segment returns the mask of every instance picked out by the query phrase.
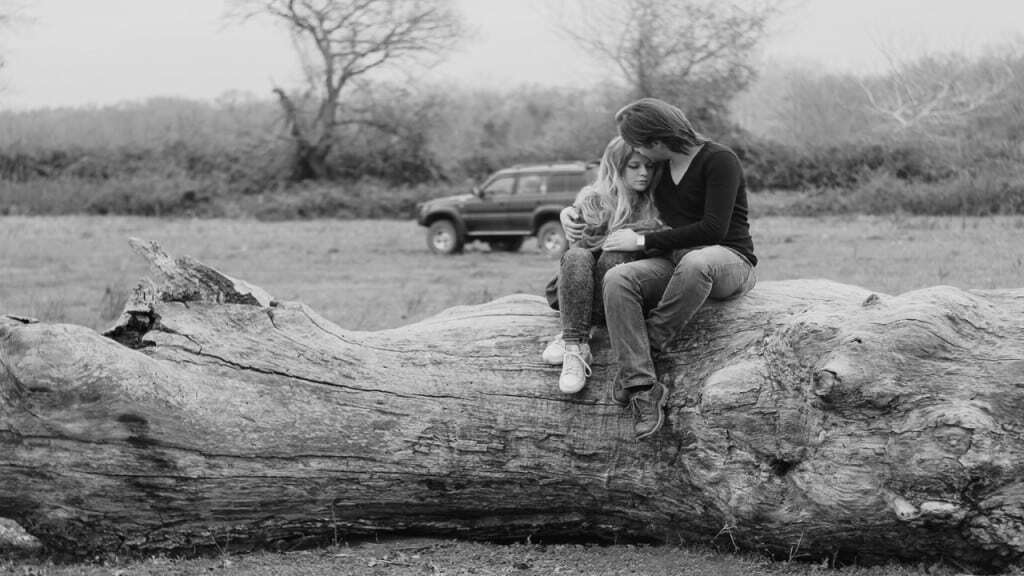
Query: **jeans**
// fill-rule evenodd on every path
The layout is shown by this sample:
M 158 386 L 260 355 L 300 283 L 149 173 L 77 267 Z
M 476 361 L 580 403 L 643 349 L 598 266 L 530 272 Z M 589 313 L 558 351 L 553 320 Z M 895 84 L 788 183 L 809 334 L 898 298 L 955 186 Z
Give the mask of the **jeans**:
M 674 258 L 657 257 L 624 264 L 609 271 L 603 279 L 604 307 L 613 355 L 619 367 L 618 385 L 625 389 L 648 387 L 657 380 L 651 351 L 659 351 L 677 337 L 707 299 L 724 300 L 737 297 L 749 291 L 756 283 L 756 274 L 753 266 L 744 258 L 729 248 L 715 245 L 675 252 Z
M 558 303 L 562 325 L 563 339 L 570 342 L 585 342 L 589 337 L 591 327 L 604 322 L 602 287 L 602 280 L 610 269 L 625 262 L 631 262 L 643 257 L 642 252 L 607 252 L 573 246 L 562 255 L 557 285 Z

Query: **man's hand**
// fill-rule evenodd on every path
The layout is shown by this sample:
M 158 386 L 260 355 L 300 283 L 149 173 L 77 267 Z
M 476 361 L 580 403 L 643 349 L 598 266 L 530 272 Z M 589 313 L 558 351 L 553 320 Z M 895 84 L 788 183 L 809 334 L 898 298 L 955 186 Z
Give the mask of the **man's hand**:
M 566 238 L 570 243 L 578 241 L 582 236 L 584 227 L 584 223 L 576 221 L 580 214 L 574 206 L 569 206 L 560 211 L 560 222 Z
M 630 252 L 642 250 L 644 248 L 638 244 L 638 234 L 632 230 L 624 228 L 614 231 L 607 237 L 602 246 L 602 250 L 609 251 Z

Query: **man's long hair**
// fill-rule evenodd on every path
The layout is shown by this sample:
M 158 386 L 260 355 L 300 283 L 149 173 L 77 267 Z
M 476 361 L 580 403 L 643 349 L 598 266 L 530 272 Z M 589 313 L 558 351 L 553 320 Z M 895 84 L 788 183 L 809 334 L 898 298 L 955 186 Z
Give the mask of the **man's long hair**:
M 620 134 L 633 147 L 649 147 L 656 141 L 661 141 L 669 149 L 675 152 L 688 154 L 695 148 L 706 142 L 707 138 L 696 131 L 683 112 L 677 107 L 655 98 L 643 98 L 627 105 L 619 110 L 615 115 Z

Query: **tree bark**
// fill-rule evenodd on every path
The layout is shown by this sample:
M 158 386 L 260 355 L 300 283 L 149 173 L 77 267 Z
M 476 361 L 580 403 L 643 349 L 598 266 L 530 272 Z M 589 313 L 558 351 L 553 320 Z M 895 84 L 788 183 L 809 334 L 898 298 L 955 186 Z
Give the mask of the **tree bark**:
M 614 368 L 605 338 L 595 341 L 594 374 L 583 393 L 566 397 L 557 391 L 558 368 L 542 364 L 539 353 L 560 324 L 541 298 L 517 294 L 484 305 L 453 308 L 420 323 L 375 333 L 343 330 L 300 303 L 276 302 L 264 292 L 189 259 L 170 259 L 154 245 L 135 243 L 161 275 L 160 284 L 142 283 L 117 325 L 103 336 L 81 326 L 44 324 L 8 317 L 0 322 L 0 516 L 16 522 L 48 549 L 82 554 L 286 545 L 384 533 L 413 533 L 488 539 L 555 538 L 705 542 L 799 558 L 855 556 L 861 561 L 942 558 L 995 567 L 1019 561 L 1024 550 L 1024 290 L 970 291 L 938 286 L 893 297 L 823 280 L 765 282 L 739 301 L 705 305 L 680 340 L 657 360 L 672 391 L 665 428 L 646 441 L 633 440 L 631 415 L 609 398 Z

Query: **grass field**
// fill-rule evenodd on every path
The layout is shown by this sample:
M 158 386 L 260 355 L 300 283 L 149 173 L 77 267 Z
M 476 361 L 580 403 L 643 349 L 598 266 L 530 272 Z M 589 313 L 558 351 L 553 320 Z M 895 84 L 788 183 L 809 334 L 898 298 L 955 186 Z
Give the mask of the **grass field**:
M 146 262 L 131 252 L 127 239 L 134 236 L 157 241 L 173 256 L 187 255 L 266 289 L 278 299 L 302 301 L 345 328 L 371 330 L 393 327 L 419 320 L 454 305 L 483 302 L 515 291 L 540 294 L 557 263 L 541 254 L 531 240 L 519 254 L 495 253 L 474 244 L 462 255 L 446 257 L 427 253 L 421 228 L 408 221 L 310 221 L 273 223 L 236 220 L 172 220 L 76 216 L 54 218 L 0 217 L 0 312 L 104 328 L 116 317 L 129 290 L 148 272 Z M 1024 287 L 1024 218 L 894 217 L 765 218 L 753 221 L 760 281 L 815 277 L 855 284 L 888 294 L 939 284 L 969 288 Z M 509 546 L 447 541 L 369 543 L 300 553 L 232 555 L 228 549 L 220 557 L 173 561 L 161 558 L 58 567 L 41 561 L 0 560 L 0 573 L 57 576 L 115 574 L 161 576 L 207 573 L 238 575 L 433 574 L 683 574 L 701 575 L 822 573 L 826 568 L 813 564 L 778 562 L 675 546 L 647 547 L 545 546 L 525 543 Z M 953 565 L 928 566 L 848 567 L 830 573 L 884 576 L 964 573 Z
M 0 313 L 20 314 L 51 322 L 68 322 L 103 329 L 116 317 L 127 294 L 148 271 L 146 263 L 131 251 L 127 239 L 133 236 L 157 241 L 173 256 L 190 255 L 228 274 L 262 286 L 280 300 L 301 300 L 344 328 L 373 330 L 398 326 L 430 316 L 450 306 L 483 302 L 514 292 L 540 294 L 558 264 L 540 253 L 531 239 L 520 253 L 491 253 L 484 245 L 471 244 L 464 254 L 445 258 L 426 251 L 422 229 L 410 221 L 364 220 L 275 222 L 70 216 L 66 217 L 0 217 Z M 939 284 L 968 288 L 1024 287 L 1024 216 L 980 218 L 942 217 L 859 217 L 765 218 L 753 222 L 760 281 L 800 278 L 827 278 L 892 294 Z

